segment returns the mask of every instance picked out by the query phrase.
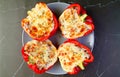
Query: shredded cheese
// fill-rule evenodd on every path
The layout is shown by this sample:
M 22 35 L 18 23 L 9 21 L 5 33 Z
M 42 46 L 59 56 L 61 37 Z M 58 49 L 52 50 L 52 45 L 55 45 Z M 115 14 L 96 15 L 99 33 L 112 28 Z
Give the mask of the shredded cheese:
M 82 17 L 79 16 L 76 9 L 72 8 L 69 8 L 67 9 L 63 12 L 59 18 L 59 21 L 61 25 L 60 28 L 62 32 L 63 35 L 68 38 L 77 38 L 83 36 L 90 28 L 91 30 L 91 27 L 83 22 L 83 17 L 85 19 L 82 15 Z M 86 16 L 85 14 L 84 16 Z
M 37 5 L 36 3 L 36 6 L 26 13 L 28 13 L 28 16 L 24 19 L 28 21 L 28 23 L 24 23 L 23 26 L 25 27 L 23 27 L 30 35 L 35 37 L 38 38 L 42 37 L 46 35 L 49 35 L 50 33 L 54 28 L 54 24 L 53 15 L 49 8 L 48 8 L 46 4 L 42 3 L 38 3 Z
M 29 57 L 28 65 L 29 64 L 36 64 L 37 65 L 39 69 L 46 68 L 47 68 L 55 63 L 57 59 L 57 51 L 55 47 L 53 45 L 50 40 L 42 41 L 42 42 L 34 40 L 30 41 L 26 44 L 24 48 L 25 52 Z

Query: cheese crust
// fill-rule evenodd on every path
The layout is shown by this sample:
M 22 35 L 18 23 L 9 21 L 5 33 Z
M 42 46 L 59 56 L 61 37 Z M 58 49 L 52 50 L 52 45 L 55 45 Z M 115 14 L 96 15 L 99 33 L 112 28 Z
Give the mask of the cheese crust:
M 37 3 L 39 4 L 35 4 L 37 5 L 29 11 L 27 12 L 28 16 L 22 20 L 22 24 L 23 28 L 31 37 L 38 38 L 45 36 L 51 35 L 50 34 L 51 32 L 54 28 L 54 23 L 53 14 L 50 9 L 49 9 L 45 3 Z
M 24 53 L 28 55 L 29 56 L 28 61 L 27 63 L 30 64 L 36 64 L 39 69 L 40 70 L 44 68 L 48 68 L 52 65 L 57 61 L 57 50 L 50 40 L 43 41 L 31 40 L 33 41 L 29 41 L 29 42 L 25 44 L 24 49 Z
M 61 29 L 63 35 L 67 38 L 73 38 L 71 39 L 77 38 L 83 36 L 90 28 L 91 30 L 91 27 L 83 22 L 83 20 L 80 16 L 79 14 L 78 16 L 77 10 L 73 8 L 69 8 L 67 9 L 63 12 L 59 18 L 60 25 L 60 29 Z
M 74 67 L 83 65 L 84 60 L 89 59 L 90 56 L 89 55 L 84 48 L 81 48 L 72 43 L 65 43 L 61 45 L 58 50 L 58 54 L 59 60 L 64 71 L 65 70 L 67 72 L 72 72 L 74 68 Z

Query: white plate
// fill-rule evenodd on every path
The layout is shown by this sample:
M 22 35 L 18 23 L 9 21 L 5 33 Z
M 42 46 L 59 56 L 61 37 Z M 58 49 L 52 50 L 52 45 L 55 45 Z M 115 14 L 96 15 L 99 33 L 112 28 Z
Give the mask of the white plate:
M 47 4 L 50 9 L 54 12 L 57 17 L 59 17 L 59 16 L 69 4 L 60 2 L 53 2 L 55 3 L 51 3 Z M 92 49 L 90 50 L 92 50 L 94 45 L 94 32 L 92 32 L 92 33 L 84 37 L 76 39 L 78 40 L 78 41 L 87 46 Z M 66 74 L 66 72 L 62 70 L 61 66 L 60 65 L 59 60 L 50 70 L 46 71 L 46 73 L 53 74 L 57 75 Z M 50 39 L 56 47 L 57 47 L 67 39 L 63 38 L 59 30 L 58 30 L 55 35 L 50 38 Z M 31 40 L 32 40 L 23 30 L 22 35 L 22 43 L 23 45 L 27 42 Z

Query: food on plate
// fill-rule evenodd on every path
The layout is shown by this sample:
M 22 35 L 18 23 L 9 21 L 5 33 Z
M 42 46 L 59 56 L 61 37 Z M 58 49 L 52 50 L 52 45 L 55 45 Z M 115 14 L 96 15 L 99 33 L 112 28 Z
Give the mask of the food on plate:
M 60 16 L 59 18 L 59 22 L 60 26 L 59 26 L 61 30 L 63 36 L 69 39 L 73 39 L 84 36 L 91 33 L 94 29 L 94 25 L 91 17 L 87 15 L 86 10 L 85 12 L 85 8 L 84 10 L 80 5 L 75 3 L 76 4 L 70 4 L 63 12 Z
M 21 21 L 21 25 L 24 30 L 33 40 L 29 41 L 23 46 L 21 51 L 22 53 L 23 58 L 28 65 L 30 69 L 32 69 L 35 73 L 40 74 L 44 73 L 45 72 L 51 68 L 57 61 L 57 59 L 58 57 L 63 70 L 67 72 L 69 74 L 77 74 L 80 70 L 84 70 L 86 65 L 87 65 L 92 62 L 93 62 L 94 58 L 89 48 L 76 40 L 75 39 L 89 34 L 94 30 L 94 26 L 92 18 L 89 16 L 87 14 L 84 8 L 82 8 L 79 4 L 75 3 L 76 4 L 70 4 L 63 12 L 60 16 L 58 20 L 51 10 L 48 7 L 45 3 L 41 2 L 40 2 L 36 4 L 34 8 L 27 12 L 28 15 Z M 57 30 L 58 26 L 58 24 L 63 36 L 69 40 L 66 41 L 60 45 L 58 49 L 56 49 L 56 48 L 49 39 L 49 37 L 51 37 Z M 59 23 L 58 21 L 59 19 Z M 60 41 L 59 39 L 58 41 Z
M 29 11 L 27 12 L 28 16 L 21 21 L 21 25 L 22 27 L 28 35 L 32 38 L 36 40 L 42 41 L 47 39 L 51 36 L 56 32 L 58 26 L 58 22 L 56 18 L 56 17 L 48 7 L 45 3 L 41 2 L 39 3 L 37 3 L 34 8 L 33 8 Z
M 61 66 L 62 67 L 64 71 L 68 72 L 68 74 L 77 74 L 80 70 L 84 70 L 86 65 L 89 63 L 93 62 L 94 58 L 89 48 L 86 46 L 78 42 L 77 40 L 70 39 L 64 42 L 64 43 L 59 46 L 58 51 L 58 56 Z
M 32 69 L 35 73 L 39 74 L 43 73 L 48 70 L 55 64 L 57 60 L 57 55 L 58 57 L 57 52 L 57 50 L 55 46 L 54 46 L 50 40 L 41 41 L 33 40 L 28 42 L 27 42 L 22 49 L 22 55 L 24 59 L 27 63 L 31 70 Z

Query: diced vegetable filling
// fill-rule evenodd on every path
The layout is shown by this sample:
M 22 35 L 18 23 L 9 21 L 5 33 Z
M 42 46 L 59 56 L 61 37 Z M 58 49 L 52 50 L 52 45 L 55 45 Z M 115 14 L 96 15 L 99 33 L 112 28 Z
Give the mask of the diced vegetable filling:
M 69 72 L 73 70 L 74 67 L 79 66 L 83 71 L 84 69 L 84 68 L 83 64 L 84 60 L 89 59 L 90 55 L 88 54 L 84 48 L 81 48 L 75 45 L 75 44 L 70 43 L 66 43 L 64 44 L 58 49 L 59 57 L 59 58 L 61 65 L 65 71 Z
M 42 3 L 37 3 L 39 4 L 36 4 L 35 8 L 33 8 L 29 11 L 28 12 L 28 16 L 24 19 L 25 23 L 26 21 L 28 22 L 23 24 L 24 27 L 23 27 L 30 35 L 35 37 L 38 38 L 42 37 L 46 35 L 49 35 L 50 33 L 54 28 L 54 24 L 53 15 L 49 8 L 48 8 L 46 4 Z
M 39 69 L 46 68 L 47 68 L 51 65 L 52 65 L 56 62 L 57 58 L 57 50 L 56 49 L 49 40 L 41 42 L 39 42 L 35 40 L 31 41 L 26 44 L 24 50 L 25 48 L 25 52 L 29 57 L 29 61 L 26 63 L 31 64 L 36 64 Z
M 78 15 L 77 10 L 73 8 L 69 8 L 65 10 L 59 18 L 59 21 L 61 25 L 60 28 L 62 31 L 62 33 L 65 37 L 70 38 L 77 38 L 83 36 L 87 31 L 91 29 L 92 28 L 88 25 L 84 23 L 84 21 L 87 16 L 87 14 L 81 15 L 83 16 Z

